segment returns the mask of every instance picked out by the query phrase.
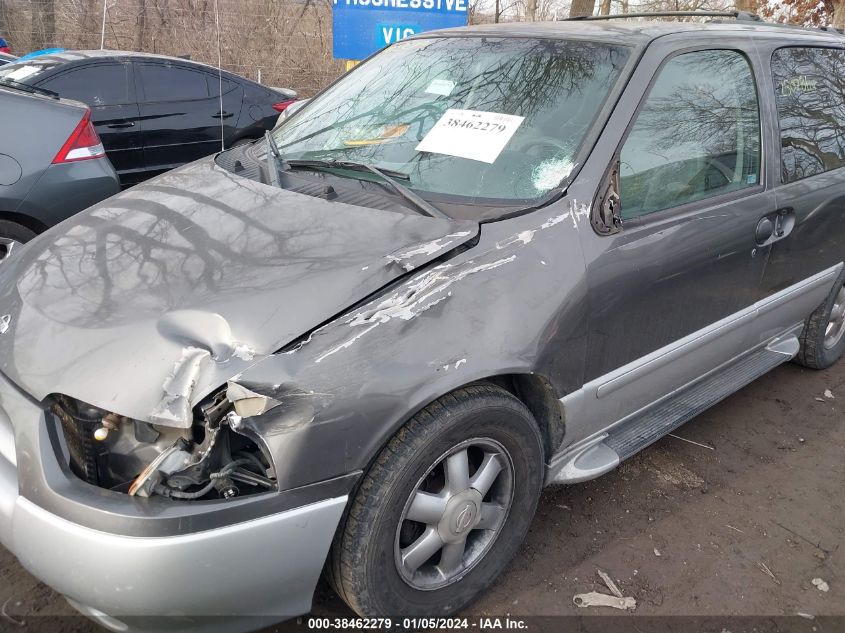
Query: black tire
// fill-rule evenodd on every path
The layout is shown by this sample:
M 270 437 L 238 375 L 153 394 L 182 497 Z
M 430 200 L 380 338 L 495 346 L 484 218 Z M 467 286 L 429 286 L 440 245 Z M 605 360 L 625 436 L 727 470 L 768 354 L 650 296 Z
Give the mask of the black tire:
M 0 237 L 9 238 L 21 243 L 25 243 L 32 239 L 37 235 L 36 232 L 18 223 L 7 220 L 0 220 Z
M 479 384 L 460 389 L 439 399 L 415 415 L 387 444 L 364 477 L 338 530 L 326 568 L 329 581 L 340 596 L 355 612 L 364 617 L 409 616 L 443 616 L 460 610 L 474 600 L 505 568 L 524 539 L 536 510 L 544 474 L 543 443 L 537 424 L 524 404 L 508 392 L 493 385 Z M 438 459 L 462 443 L 481 437 L 490 439 L 505 449 L 512 466 L 510 508 L 488 547 L 468 570 L 462 571 L 446 587 L 422 590 L 406 582 L 399 570 L 394 548 L 398 542 L 397 530 L 410 496 Z
M 829 296 L 812 314 L 806 322 L 800 338 L 800 350 L 794 361 L 803 366 L 814 369 L 825 369 L 835 363 L 845 352 L 845 336 L 841 336 L 837 344 L 829 347 L 825 345 L 826 330 L 831 318 L 831 314 L 837 298 L 845 285 L 845 269 L 840 274 Z

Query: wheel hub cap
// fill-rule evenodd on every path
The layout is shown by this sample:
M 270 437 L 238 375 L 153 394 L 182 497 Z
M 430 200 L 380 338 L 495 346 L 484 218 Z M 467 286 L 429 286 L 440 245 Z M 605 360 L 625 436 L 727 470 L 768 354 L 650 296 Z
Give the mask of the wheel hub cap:
M 474 489 L 469 489 L 451 498 L 447 503 L 446 508 L 436 530 L 442 540 L 447 543 L 455 543 L 465 539 L 467 533 L 476 526 L 480 517 L 480 509 L 482 502 L 482 495 Z

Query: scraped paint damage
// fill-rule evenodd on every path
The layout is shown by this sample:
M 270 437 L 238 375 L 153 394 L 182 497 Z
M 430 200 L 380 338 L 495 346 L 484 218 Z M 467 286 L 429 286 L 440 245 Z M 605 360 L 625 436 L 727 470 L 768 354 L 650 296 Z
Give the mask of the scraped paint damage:
M 330 394 L 303 389 L 295 384 L 287 383 L 270 385 L 261 383 L 231 381 L 227 382 L 226 399 L 234 405 L 234 411 L 227 416 L 229 425 L 239 433 L 249 429 L 256 435 L 268 437 L 300 428 L 314 421 L 317 410 L 327 407 L 333 398 Z M 261 417 L 268 413 L 273 415 Z
M 443 264 L 423 273 L 408 283 L 405 291 L 395 293 L 379 303 L 373 309 L 360 312 L 344 323 L 352 327 L 364 327 L 364 329 L 342 343 L 331 348 L 316 359 L 316 364 L 342 350 L 350 347 L 365 335 L 378 327 L 395 319 L 411 320 L 452 296 L 449 287 L 468 276 L 500 267 L 516 260 L 516 254 L 487 263 L 474 265 L 472 260 L 467 262 L 462 270 L 451 264 Z
M 457 241 L 470 235 L 471 231 L 463 231 L 450 234 L 443 237 L 389 254 L 385 257 L 389 262 L 399 264 L 404 270 L 411 271 L 417 266 L 412 260 L 421 256 L 427 258 L 446 249 Z
M 450 298 L 452 285 L 471 275 L 497 268 L 515 261 L 517 256 L 513 254 L 485 263 L 475 263 L 480 259 L 504 249 L 516 250 L 530 244 L 540 232 L 555 226 L 571 217 L 577 229 L 577 218 L 585 214 L 584 210 L 573 206 L 568 212 L 549 218 L 535 228 L 521 231 L 499 241 L 489 250 L 479 253 L 478 257 L 458 265 L 447 263 L 441 264 L 409 280 L 402 289 L 381 300 L 371 308 L 360 311 L 344 322 L 348 326 L 362 329 L 340 343 L 330 348 L 315 359 L 316 364 L 331 356 L 349 348 L 381 325 L 397 319 L 407 321 L 413 319 Z M 430 255 L 448 246 L 451 240 L 465 237 L 469 233 L 461 232 L 387 256 L 390 261 L 401 264 L 409 271 L 414 267 L 407 259 L 422 254 Z M 326 327 L 311 333 L 308 338 L 287 353 L 294 353 L 311 341 L 312 337 Z
M 571 216 L 574 228 L 578 229 L 578 221 L 582 218 L 589 218 L 591 211 L 590 206 L 584 203 L 578 203 L 577 199 L 572 199 L 570 203 L 570 210 L 569 215 Z
M 459 368 L 467 362 L 467 358 L 461 358 L 459 360 L 441 365 L 437 371 L 448 371 L 451 369 L 455 370 Z
M 238 358 L 245 361 L 251 361 L 255 358 L 256 352 L 255 350 L 248 346 L 243 344 L 235 344 L 232 354 L 232 357 Z
M 280 406 L 282 402 L 273 397 L 259 393 L 250 389 L 245 386 L 233 381 L 228 381 L 227 386 L 226 398 L 234 405 L 236 414 L 241 417 L 249 417 L 261 415 L 274 408 Z

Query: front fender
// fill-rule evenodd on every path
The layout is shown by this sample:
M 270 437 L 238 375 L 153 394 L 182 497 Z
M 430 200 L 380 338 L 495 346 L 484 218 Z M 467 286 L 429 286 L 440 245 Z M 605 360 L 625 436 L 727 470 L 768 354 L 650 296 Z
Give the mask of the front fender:
M 259 440 L 273 459 L 281 488 L 292 488 L 365 468 L 378 451 L 406 420 L 433 400 L 468 383 L 498 375 L 531 373 L 545 376 L 560 393 L 566 393 L 582 385 L 585 350 L 586 314 L 584 263 L 577 231 L 590 230 L 588 220 L 566 198 L 540 211 L 483 226 L 479 243 L 453 258 L 411 274 L 378 297 L 319 328 L 291 349 L 266 357 L 232 380 L 252 390 L 272 395 L 276 405 L 261 415 L 242 419 L 243 431 Z

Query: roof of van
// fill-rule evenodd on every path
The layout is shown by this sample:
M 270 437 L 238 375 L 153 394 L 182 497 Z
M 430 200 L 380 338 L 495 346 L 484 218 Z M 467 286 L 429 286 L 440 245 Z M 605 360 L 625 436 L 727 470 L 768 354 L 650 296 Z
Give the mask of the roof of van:
M 617 19 L 585 19 L 538 22 L 515 22 L 492 24 L 483 24 L 421 33 L 414 37 L 421 38 L 433 35 L 468 36 L 484 35 L 514 37 L 537 37 L 613 41 L 622 44 L 645 44 L 658 37 L 675 33 L 706 32 L 727 34 L 746 33 L 765 33 L 798 38 L 806 36 L 821 37 L 845 45 L 845 37 L 837 31 L 798 27 L 755 20 L 714 20 L 709 22 L 669 21 L 649 21 L 621 18 Z

